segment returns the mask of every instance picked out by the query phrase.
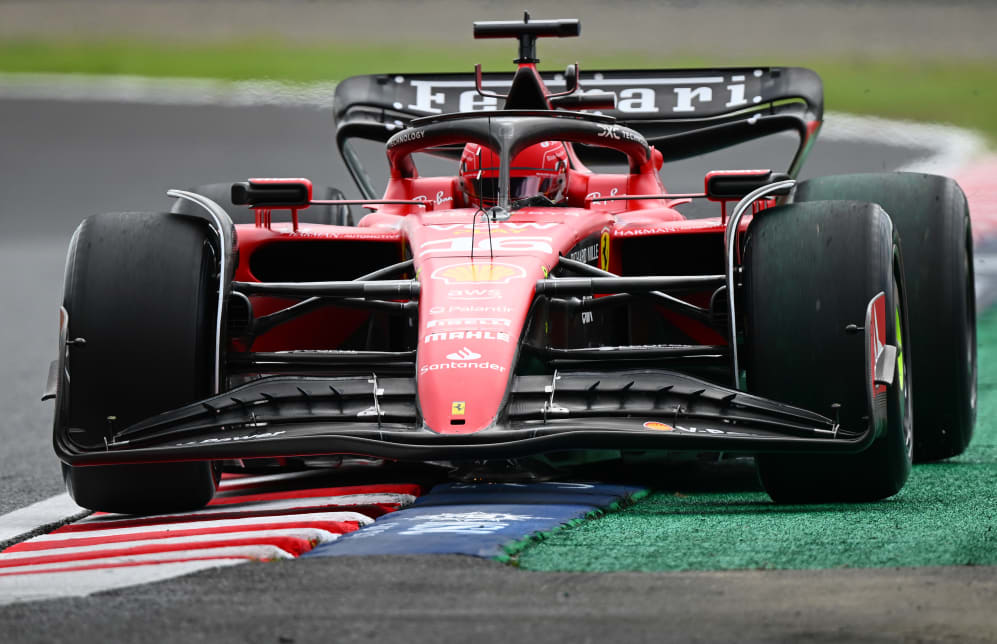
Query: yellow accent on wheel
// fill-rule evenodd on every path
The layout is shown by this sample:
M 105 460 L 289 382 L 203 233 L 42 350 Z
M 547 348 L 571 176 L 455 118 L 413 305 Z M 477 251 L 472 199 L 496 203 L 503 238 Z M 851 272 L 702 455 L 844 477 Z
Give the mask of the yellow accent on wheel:
M 895 311 L 895 320 L 897 349 L 897 374 L 898 376 L 900 389 L 903 391 L 904 385 L 904 371 L 903 352 L 901 326 L 899 311 L 898 307 Z

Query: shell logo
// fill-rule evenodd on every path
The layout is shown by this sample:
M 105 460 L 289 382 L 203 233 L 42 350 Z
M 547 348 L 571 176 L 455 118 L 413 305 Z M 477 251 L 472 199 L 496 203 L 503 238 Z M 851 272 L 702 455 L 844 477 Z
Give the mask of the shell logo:
M 438 268 L 432 273 L 431 278 L 435 280 L 441 280 L 448 284 L 485 283 L 507 283 L 513 279 L 526 277 L 526 271 L 521 267 L 512 264 L 485 262 L 480 263 L 465 263 L 446 266 Z
M 644 423 L 643 422 L 643 427 L 647 429 L 663 431 L 674 431 L 674 427 L 665 423 L 653 421 L 649 421 Z

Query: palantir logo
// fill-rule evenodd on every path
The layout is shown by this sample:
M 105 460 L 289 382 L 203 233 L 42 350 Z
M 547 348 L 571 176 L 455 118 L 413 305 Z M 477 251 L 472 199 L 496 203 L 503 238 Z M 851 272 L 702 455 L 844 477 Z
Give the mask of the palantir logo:
M 447 355 L 446 358 L 450 360 L 459 361 L 466 361 L 475 360 L 481 358 L 481 355 L 471 351 L 469 348 L 465 347 L 463 349 Z

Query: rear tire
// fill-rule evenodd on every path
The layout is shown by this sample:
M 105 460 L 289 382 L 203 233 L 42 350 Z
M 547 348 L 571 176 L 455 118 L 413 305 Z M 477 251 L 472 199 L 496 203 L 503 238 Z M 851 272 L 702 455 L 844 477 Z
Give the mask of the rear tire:
M 797 202 L 836 199 L 851 199 L 880 204 L 890 216 L 900 236 L 905 262 L 904 266 L 911 328 L 911 344 L 916 347 L 917 369 L 915 388 L 919 391 L 914 406 L 915 435 L 914 462 L 929 462 L 957 455 L 966 449 L 972 437 L 976 415 L 977 371 L 976 320 L 972 232 L 967 199 L 956 182 L 946 177 L 912 173 L 879 173 L 831 176 L 808 180 L 799 184 L 794 197 Z
M 217 289 L 216 262 L 206 226 L 199 220 L 177 215 L 148 213 L 112 213 L 93 216 L 81 223 L 70 249 L 65 284 L 64 305 L 69 315 L 69 338 L 84 338 L 85 344 L 72 346 L 68 359 L 69 385 L 62 389 L 58 408 L 67 410 L 63 422 L 71 429 L 70 438 L 85 448 L 100 449 L 109 430 L 119 430 L 152 415 L 202 399 L 211 393 L 214 352 L 215 296 Z M 195 509 L 209 503 L 215 491 L 216 473 L 210 462 L 75 467 L 63 466 L 67 489 L 79 505 L 95 510 L 128 513 L 157 513 Z
M 207 184 L 191 189 L 191 191 L 209 198 L 220 206 L 228 213 L 234 224 L 255 224 L 255 213 L 253 209 L 243 205 L 237 205 L 231 202 L 231 183 L 221 183 Z M 354 226 L 351 208 L 345 204 L 340 206 L 311 206 L 299 212 L 299 222 L 331 225 Z M 343 200 L 347 197 L 340 189 L 331 187 L 313 186 L 313 198 L 328 200 Z M 203 214 L 201 207 L 184 199 L 177 199 L 170 212 L 199 216 Z
M 779 503 L 856 502 L 881 500 L 899 492 L 909 474 L 911 463 L 910 367 L 902 340 L 907 324 L 898 238 L 886 213 L 874 204 L 838 201 L 785 205 L 765 211 L 750 224 L 745 242 L 744 267 L 745 352 L 748 389 L 753 393 L 835 417 L 832 404 L 839 403 L 841 428 L 859 432 L 869 425 L 866 389 L 864 333 L 846 333 L 848 324 L 863 326 L 869 301 L 880 292 L 886 293 L 887 343 L 899 347 L 897 379 L 888 389 L 886 431 L 865 450 L 854 454 L 832 455 L 806 454 L 758 455 L 757 462 L 761 483 L 772 498 Z

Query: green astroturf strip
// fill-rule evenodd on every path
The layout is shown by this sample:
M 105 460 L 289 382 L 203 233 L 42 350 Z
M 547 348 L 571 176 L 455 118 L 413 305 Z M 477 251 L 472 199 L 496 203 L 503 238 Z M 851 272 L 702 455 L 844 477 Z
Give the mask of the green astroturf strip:
M 751 569 L 760 568 L 793 569 L 951 565 L 997 565 L 997 309 L 979 319 L 979 405 L 976 432 L 968 450 L 959 457 L 940 463 L 916 466 L 905 488 L 896 496 L 883 502 L 857 505 L 776 506 L 756 484 L 750 468 L 742 466 L 719 482 L 692 481 L 684 488 L 682 478 L 676 478 L 635 505 L 551 534 L 520 551 L 515 559 L 522 568 L 551 571 L 649 571 Z

